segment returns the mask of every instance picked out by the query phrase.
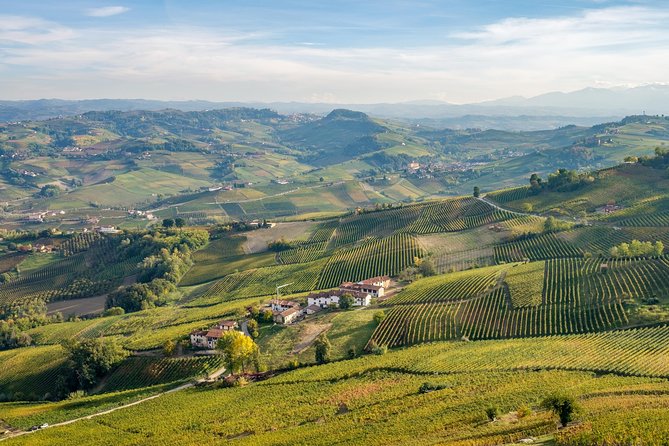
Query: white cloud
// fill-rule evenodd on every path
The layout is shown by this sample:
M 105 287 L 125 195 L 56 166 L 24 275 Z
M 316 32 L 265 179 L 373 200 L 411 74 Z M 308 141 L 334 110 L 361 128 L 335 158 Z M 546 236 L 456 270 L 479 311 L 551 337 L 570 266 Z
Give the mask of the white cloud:
M 43 45 L 0 47 L 0 68 L 20 67 L 33 72 L 32 78 L 17 79 L 16 84 L 32 86 L 31 92 L 53 91 L 45 96 L 97 97 L 101 96 L 228 100 L 335 100 L 339 102 L 379 102 L 437 98 L 453 102 L 469 102 L 519 94 L 529 96 L 553 90 L 572 90 L 594 85 L 635 85 L 666 81 L 669 77 L 669 60 L 666 56 L 669 40 L 664 24 L 669 18 L 669 10 L 637 7 L 585 10 L 570 16 L 551 18 L 509 18 L 451 36 L 428 47 L 404 48 L 377 47 L 335 48 L 322 45 L 280 45 L 271 43 L 273 36 L 181 27 L 115 32 L 92 29 L 79 31 L 86 39 L 62 40 L 73 32 L 50 24 L 52 32 L 43 37 L 34 31 L 40 26 L 26 21 L 15 29 L 0 19 L 0 36 L 13 35 L 13 41 L 45 39 Z
M 32 45 L 43 44 L 72 38 L 75 34 L 74 30 L 56 23 L 32 17 L 5 15 L 0 14 L 0 45 L 4 43 L 15 44 L 27 44 Z
M 92 17 L 107 17 L 125 13 L 125 12 L 129 12 L 130 8 L 123 6 L 110 6 L 106 7 L 101 7 L 88 9 L 85 14 Z

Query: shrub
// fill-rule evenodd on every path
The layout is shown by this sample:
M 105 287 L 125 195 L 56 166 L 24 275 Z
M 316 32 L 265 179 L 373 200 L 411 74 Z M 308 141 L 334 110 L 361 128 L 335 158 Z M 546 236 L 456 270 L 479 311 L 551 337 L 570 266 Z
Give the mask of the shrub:
M 497 418 L 499 414 L 499 409 L 495 406 L 491 406 L 487 408 L 486 408 L 485 412 L 487 417 L 490 421 L 495 421 Z
M 572 396 L 561 394 L 555 394 L 549 396 L 542 401 L 542 407 L 553 412 L 559 417 L 561 425 L 564 427 L 573 420 L 574 413 L 579 409 L 576 401 Z
M 526 405 L 522 405 L 517 408 L 517 414 L 518 418 L 523 418 L 532 414 L 532 411 L 530 407 Z

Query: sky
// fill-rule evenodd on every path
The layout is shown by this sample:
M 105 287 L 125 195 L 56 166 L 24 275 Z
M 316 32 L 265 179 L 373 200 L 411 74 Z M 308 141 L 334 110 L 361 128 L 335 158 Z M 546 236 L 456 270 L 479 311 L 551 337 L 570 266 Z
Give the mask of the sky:
M 353 0 L 234 0 L 148 0 L 74 1 L 0 0 L 0 100 L 51 98 L 73 99 L 96 98 L 130 98 L 259 102 L 294 101 L 298 102 L 369 103 L 435 100 L 456 103 L 471 103 L 518 95 L 529 97 L 552 91 L 571 91 L 589 87 L 633 86 L 669 82 L 669 1 L 545 0 Z

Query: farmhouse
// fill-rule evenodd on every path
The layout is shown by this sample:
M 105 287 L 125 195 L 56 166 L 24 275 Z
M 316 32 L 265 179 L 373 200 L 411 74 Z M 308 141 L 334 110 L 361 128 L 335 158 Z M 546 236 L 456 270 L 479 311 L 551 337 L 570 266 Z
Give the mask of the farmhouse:
M 44 216 L 46 215 L 42 213 L 39 213 L 35 214 L 31 214 L 27 216 L 26 221 L 32 223 L 40 223 L 44 221 Z
M 351 293 L 357 292 L 361 293 L 365 293 L 369 294 L 374 297 L 380 297 L 384 296 L 385 292 L 385 286 L 381 285 L 376 285 L 363 281 L 357 283 L 349 282 L 345 282 L 340 285 L 340 290 Z M 375 283 L 381 283 L 380 281 Z
M 274 299 L 270 301 L 270 306 L 272 311 L 279 312 L 284 311 L 291 308 L 299 308 L 300 304 L 294 301 Z
M 307 315 L 311 315 L 319 312 L 322 310 L 321 306 L 317 305 L 309 305 L 305 310 Z
M 218 341 L 222 336 L 225 330 L 215 329 L 210 329 L 208 330 L 200 330 L 192 332 L 190 336 L 191 344 L 196 347 L 213 349 L 216 348 Z
M 287 325 L 293 323 L 302 315 L 302 311 L 299 307 L 295 307 L 289 308 L 283 311 L 277 311 L 273 314 L 273 318 L 276 323 Z
M 371 294 L 362 292 L 338 289 L 339 290 L 333 290 L 317 293 L 312 293 L 307 296 L 307 302 L 308 306 L 307 309 L 313 306 L 316 306 L 320 308 L 327 308 L 331 306 L 339 306 L 340 297 L 345 294 L 350 294 L 354 299 L 353 306 L 369 306 L 371 303 Z
M 296 319 L 303 315 L 303 311 L 299 303 L 297 302 L 285 300 L 274 299 L 269 303 L 273 314 L 273 319 L 275 323 L 284 324 L 289 324 L 295 322 Z
M 216 348 L 218 341 L 223 335 L 223 334 L 228 331 L 234 330 L 239 327 L 237 321 L 225 320 L 221 320 L 215 324 L 212 328 L 205 330 L 198 330 L 191 332 L 190 337 L 191 345 L 195 347 L 212 349 Z
M 102 226 L 96 229 L 99 233 L 108 234 L 115 234 L 121 232 L 120 230 L 113 226 Z
M 390 287 L 390 277 L 388 276 L 377 276 L 372 278 L 366 279 L 357 283 L 364 285 L 369 285 L 380 286 L 386 288 Z
M 238 324 L 236 321 L 228 320 L 222 320 L 218 322 L 211 328 L 227 331 L 234 330 L 238 328 Z

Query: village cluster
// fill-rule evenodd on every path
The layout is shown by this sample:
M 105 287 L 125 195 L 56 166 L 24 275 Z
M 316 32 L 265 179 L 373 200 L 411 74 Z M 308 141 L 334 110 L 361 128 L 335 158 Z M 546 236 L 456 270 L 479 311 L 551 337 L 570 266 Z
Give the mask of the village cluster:
M 274 322 L 283 325 L 293 324 L 305 316 L 315 314 L 325 309 L 339 307 L 341 297 L 347 294 L 353 298 L 352 307 L 361 306 L 365 307 L 370 305 L 372 298 L 383 298 L 390 285 L 390 278 L 386 276 L 379 276 L 356 282 L 344 282 L 336 289 L 308 294 L 306 307 L 295 301 L 276 299 L 271 300 L 266 306 L 272 313 Z M 238 323 L 231 320 L 221 320 L 209 329 L 193 331 L 189 336 L 192 347 L 213 349 L 226 331 L 239 329 Z

